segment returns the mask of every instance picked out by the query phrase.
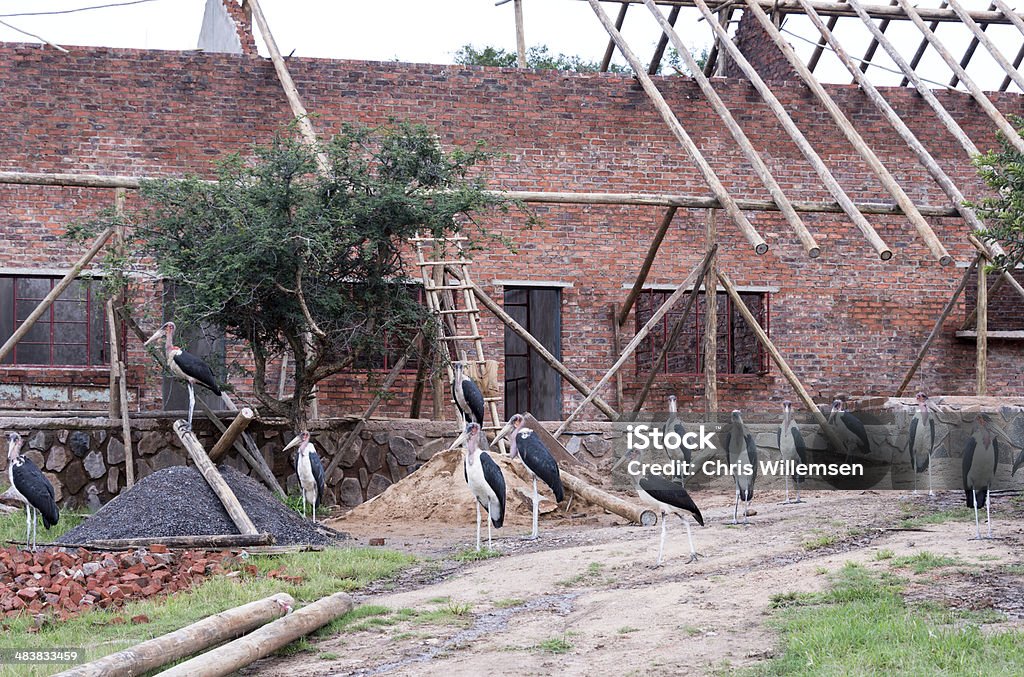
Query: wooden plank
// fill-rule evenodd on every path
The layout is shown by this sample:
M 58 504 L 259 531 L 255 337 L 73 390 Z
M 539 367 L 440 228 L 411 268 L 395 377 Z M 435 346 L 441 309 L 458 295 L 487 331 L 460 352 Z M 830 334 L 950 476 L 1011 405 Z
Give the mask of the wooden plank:
M 96 539 L 78 544 L 69 544 L 64 547 L 84 547 L 90 549 L 130 549 L 155 545 L 163 545 L 169 548 L 184 549 L 202 549 L 213 550 L 229 548 L 242 548 L 250 546 L 264 546 L 271 545 L 276 541 L 272 533 L 255 533 L 253 534 L 225 534 L 126 538 Z
M 925 219 L 918 211 L 910 197 L 857 130 L 846 115 L 817 79 L 807 68 L 788 42 L 755 0 L 746 0 L 746 5 L 774 43 L 828 113 L 855 150 L 867 164 L 886 190 L 901 207 L 925 244 L 941 265 L 951 265 L 953 259 Z M 807 9 L 809 0 L 799 0 L 802 6 Z
M 666 211 L 650 244 L 643 263 L 635 279 L 633 287 L 627 295 L 618 317 L 618 323 L 620 327 L 624 325 L 635 302 L 642 290 L 661 245 L 678 209 L 676 206 L 670 206 Z
M 718 410 L 717 369 L 717 340 L 718 318 L 717 287 L 717 256 L 712 255 L 708 271 L 704 278 L 705 300 L 705 321 L 703 330 L 704 380 L 704 406 L 706 415 L 710 421 Z M 715 210 L 709 210 L 706 216 L 705 244 L 709 252 L 718 244 Z
M 59 673 L 59 677 L 100 677 L 108 675 L 117 675 L 121 677 L 136 677 L 205 649 L 244 635 L 269 622 L 286 614 L 295 604 L 294 598 L 285 592 L 277 594 L 212 615 L 178 630 L 150 639 L 123 650 L 71 668 Z
M 731 112 L 702 71 L 691 53 L 690 47 L 683 42 L 678 33 L 664 18 L 653 0 L 645 0 L 645 4 L 670 40 L 697 83 L 703 94 L 722 121 L 738 145 L 759 179 L 765 186 L 789 225 L 797 235 L 809 258 L 816 258 L 820 253 L 819 247 L 788 199 L 783 190 Z
M 563 445 L 530 413 L 526 412 L 524 415 L 524 425 L 535 432 L 550 452 L 556 461 L 560 466 L 564 464 L 572 466 L 582 465 L 581 461 L 567 451 Z
M 353 603 L 348 593 L 338 592 L 310 604 L 222 646 L 177 665 L 161 674 L 165 677 L 194 677 L 199 674 L 205 677 L 218 677 L 231 674 L 261 658 L 267 656 L 293 641 L 310 633 L 352 610 Z
M 791 117 L 785 107 L 755 69 L 740 51 L 704 0 L 694 0 L 698 8 L 716 35 L 719 42 L 728 52 L 730 57 L 742 71 L 793 141 L 845 213 L 883 260 L 892 258 L 892 252 L 844 190 Z
M 920 366 L 932 343 L 940 332 L 945 321 L 951 313 L 972 275 L 974 268 L 978 265 L 981 258 L 980 253 L 966 270 L 961 280 L 940 314 L 931 331 L 919 350 L 915 359 L 900 385 L 895 392 L 894 397 L 901 397 Z
M 91 246 L 44 298 L 40 302 L 17 328 L 0 349 L 0 363 L 4 360 L 19 341 L 28 333 L 38 320 L 50 307 L 57 298 L 64 292 L 102 248 L 115 232 L 116 228 L 112 226 L 106 229 L 96 238 Z
M 587 404 L 596 398 L 600 390 L 629 358 L 654 327 L 688 291 L 692 287 L 696 286 L 706 273 L 712 257 L 717 249 L 715 244 L 700 263 L 683 281 L 662 305 L 653 314 L 624 349 L 617 361 L 613 364 L 599 382 L 577 407 L 575 411 L 563 422 L 554 434 L 556 438 L 561 435 Z
M 209 457 L 212 462 L 216 462 L 227 450 L 233 446 L 238 437 L 248 426 L 254 420 L 255 415 L 252 409 L 244 406 L 239 412 L 232 422 L 222 434 L 209 453 Z
M 172 427 L 186 449 L 189 455 L 213 491 L 217 495 L 229 516 L 241 534 L 258 534 L 257 530 L 230 488 L 212 463 L 193 432 L 187 429 L 185 421 L 177 420 Z
M 723 205 L 724 210 L 758 255 L 767 253 L 768 246 L 736 204 L 734 199 L 702 152 L 697 144 L 693 141 L 643 67 L 639 59 L 613 24 L 601 5 L 600 0 L 586 0 L 627 61 L 648 97 L 673 135 L 693 161 L 708 187 Z
M 976 396 L 983 396 L 987 395 L 987 324 L 988 314 L 987 273 L 984 265 L 977 265 L 977 333 L 976 356 Z
M 620 354 L 621 346 L 621 337 L 620 328 L 617 319 L 617 312 L 616 303 L 610 304 L 610 315 L 613 339 L 612 344 L 613 357 Z M 615 374 L 616 401 L 616 405 L 619 409 L 623 409 L 624 400 L 621 373 Z

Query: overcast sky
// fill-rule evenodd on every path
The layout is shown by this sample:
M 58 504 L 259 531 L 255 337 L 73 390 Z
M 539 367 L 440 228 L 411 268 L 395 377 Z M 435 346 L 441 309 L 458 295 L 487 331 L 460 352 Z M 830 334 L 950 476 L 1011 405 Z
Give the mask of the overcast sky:
M 512 2 L 497 7 L 494 0 L 260 0 L 282 53 L 305 57 L 451 63 L 453 55 L 462 45 L 495 46 L 514 51 L 515 43 Z M 64 46 L 81 45 L 185 50 L 195 48 L 206 0 L 150 0 L 137 4 L 59 15 L 29 16 L 0 16 L 0 20 Z M 527 45 L 545 45 L 553 52 L 600 60 L 608 37 L 584 0 L 523 0 Z M 624 33 L 643 60 L 649 59 L 659 32 L 653 19 L 643 6 L 635 6 L 627 16 Z M 0 15 L 55 11 L 122 2 L 126 0 L 0 0 Z M 712 43 L 709 30 L 693 8 L 684 10 L 677 26 L 683 39 L 698 50 Z M 996 89 L 1004 78 L 997 63 L 980 47 L 969 71 L 985 89 Z M 807 57 L 818 35 L 806 18 L 790 18 L 784 27 L 790 42 Z M 837 32 L 854 57 L 862 55 L 871 37 L 855 18 L 841 20 Z M 922 38 L 910 22 L 894 22 L 887 33 L 908 60 Z M 993 26 L 988 32 L 1012 61 L 1023 38 L 1013 26 Z M 958 58 L 970 39 L 964 26 L 944 25 L 937 32 Z M 951 73 L 931 49 L 918 71 L 938 84 L 948 82 Z M 835 56 L 826 54 L 818 71 L 823 80 L 850 82 Z M 884 70 L 896 68 L 879 48 L 875 61 L 882 67 L 870 70 L 877 84 L 898 84 L 899 77 Z M 0 26 L 0 41 L 35 41 L 4 26 Z M 987 9 L 988 0 L 961 0 L 971 9 Z M 915 0 L 918 5 L 936 6 L 940 0 Z M 604 3 L 605 10 L 614 15 L 618 4 Z M 1024 0 L 1010 0 L 1010 5 L 1020 7 Z

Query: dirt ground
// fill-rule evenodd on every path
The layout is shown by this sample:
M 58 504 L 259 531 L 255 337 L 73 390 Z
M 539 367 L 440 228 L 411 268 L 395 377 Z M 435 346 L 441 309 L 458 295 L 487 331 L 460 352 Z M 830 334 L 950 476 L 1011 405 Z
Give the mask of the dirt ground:
M 986 628 L 1024 627 L 1024 604 L 1019 593 L 1024 577 L 1003 575 L 1006 566 L 1024 564 L 1024 511 L 1018 498 L 994 497 L 993 540 L 970 540 L 975 524 L 957 520 L 903 531 L 899 520 L 963 506 L 963 492 L 943 492 L 936 496 L 870 492 L 813 492 L 802 505 L 780 505 L 784 496 L 774 491 L 759 495 L 749 526 L 732 526 L 732 501 L 724 496 L 698 496 L 707 524 L 692 529 L 700 560 L 689 564 L 685 530 L 677 518 L 670 520 L 664 565 L 654 569 L 660 527 L 633 527 L 610 515 L 572 520 L 553 512 L 542 519 L 540 540 L 529 541 L 529 520 L 516 519 L 496 533 L 495 547 L 503 556 L 474 562 L 457 562 L 453 555 L 472 545 L 476 527 L 470 512 L 461 520 L 389 521 L 342 519 L 331 526 L 351 533 L 359 544 L 383 536 L 388 547 L 423 555 L 423 561 L 396 583 L 358 595 L 357 603 L 420 611 L 449 609 L 448 623 L 431 624 L 412 618 L 396 624 L 314 640 L 314 649 L 291 657 L 265 659 L 245 673 L 262 677 L 304 675 L 442 675 L 449 677 L 491 674 L 667 675 L 720 673 L 770 658 L 779 648 L 779 636 L 771 625 L 770 600 L 775 593 L 818 591 L 828 585 L 827 572 L 851 561 L 884 570 L 891 566 L 875 557 L 884 548 L 899 557 L 926 551 L 958 559 L 937 584 L 911 584 L 907 595 L 931 598 L 959 608 L 986 606 L 1005 612 L 1007 620 Z M 549 649 L 562 639 L 557 654 Z

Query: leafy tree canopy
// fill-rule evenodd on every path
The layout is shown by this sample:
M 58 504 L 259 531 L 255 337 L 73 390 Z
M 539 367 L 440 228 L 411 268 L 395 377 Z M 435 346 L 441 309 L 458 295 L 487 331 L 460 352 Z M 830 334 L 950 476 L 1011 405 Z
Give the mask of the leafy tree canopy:
M 976 203 L 969 203 L 985 222 L 986 228 L 977 234 L 983 239 L 1000 243 L 1006 251 L 1005 259 L 995 262 L 1000 267 L 1008 267 L 1024 261 L 1024 157 L 1000 131 L 997 148 L 979 156 L 974 161 L 981 179 L 995 192 L 994 196 L 986 197 Z M 1020 134 L 1024 137 L 1024 118 L 1013 116 L 1011 121 Z
M 348 127 L 317 149 L 296 141 L 294 134 L 281 134 L 268 145 L 255 148 L 251 157 L 233 154 L 218 163 L 215 182 L 191 178 L 145 182 L 141 190 L 141 204 L 126 216 L 131 232 L 128 256 L 110 260 L 112 277 L 124 281 L 129 268 L 150 262 L 175 288 L 175 321 L 182 325 L 208 324 L 249 345 L 255 361 L 254 387 L 257 398 L 274 413 L 291 418 L 299 428 L 305 421 L 305 406 L 316 383 L 351 366 L 357 355 L 378 349 L 385 333 L 391 345 L 406 346 L 418 330 L 430 328 L 426 311 L 401 282 L 409 276 L 403 258 L 407 238 L 418 232 L 435 235 L 465 231 L 483 209 L 508 207 L 506 201 L 484 191 L 482 180 L 471 168 L 492 156 L 482 146 L 444 151 L 429 128 L 408 124 L 375 129 Z M 267 362 L 287 352 L 292 353 L 296 370 L 293 396 L 280 402 L 264 389 Z M 111 214 L 74 230 L 82 238 L 111 223 Z M 316 151 L 326 158 L 330 171 L 317 172 Z
M 591 61 L 578 56 L 570 56 L 563 54 L 552 55 L 548 47 L 542 45 L 528 48 L 526 58 L 528 68 L 543 70 L 554 70 L 576 72 L 598 72 L 600 68 L 600 61 Z M 508 51 L 500 47 L 486 46 L 479 49 L 468 43 L 455 52 L 455 63 L 465 65 L 504 67 L 517 67 L 517 56 L 515 51 Z M 672 73 L 688 74 L 683 61 L 675 48 L 669 48 L 659 69 L 659 73 L 667 66 Z M 628 67 L 612 63 L 607 70 L 614 73 L 631 73 Z M 702 67 L 709 56 L 705 48 L 700 54 L 694 54 L 698 64 Z

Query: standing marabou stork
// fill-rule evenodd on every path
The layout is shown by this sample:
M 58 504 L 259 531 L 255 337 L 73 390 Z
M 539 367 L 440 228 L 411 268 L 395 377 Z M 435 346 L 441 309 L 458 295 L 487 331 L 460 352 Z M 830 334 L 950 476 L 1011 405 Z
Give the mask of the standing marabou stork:
M 166 337 L 165 344 L 166 361 L 169 369 L 173 375 L 187 384 L 189 393 L 189 403 L 188 426 L 191 429 L 195 401 L 194 384 L 199 383 L 218 396 L 222 395 L 212 369 L 200 358 L 183 350 L 174 344 L 173 338 L 176 327 L 175 322 L 167 322 L 147 340 L 144 345 L 148 346 L 161 337 Z
M 8 477 L 16 498 L 25 504 L 26 514 L 26 543 L 30 544 L 33 552 L 36 548 L 38 515 L 42 515 L 44 527 L 48 529 L 59 521 L 59 510 L 56 504 L 54 488 L 31 459 L 21 456 L 20 452 L 23 441 L 20 435 L 11 431 L 7 435 L 8 443 Z
M 784 461 L 791 461 L 795 463 L 806 463 L 806 446 L 800 430 L 792 416 L 792 402 L 786 399 L 783 403 L 783 420 L 778 432 L 778 442 L 781 456 Z M 796 492 L 796 500 L 792 503 L 802 503 L 799 492 L 800 484 L 804 479 L 802 475 L 794 473 L 792 477 Z M 789 489 L 790 476 L 786 475 L 786 497 L 785 504 L 790 504 Z
M 523 427 L 525 419 L 522 414 L 515 414 L 495 437 L 494 442 L 496 443 L 514 430 L 511 442 L 511 456 L 513 460 L 518 456 L 533 476 L 533 528 L 531 538 L 538 539 L 539 495 L 537 489 L 537 480 L 538 476 L 551 489 L 557 502 L 561 502 L 565 496 L 558 466 L 554 458 L 536 433 L 530 429 Z
M 1024 466 L 1024 450 L 1022 450 L 1015 460 L 1012 469 L 1011 476 L 1015 475 L 1016 471 L 1021 467 Z
M 465 429 L 449 449 L 454 449 L 465 442 L 466 453 L 464 459 L 464 477 L 476 500 L 476 550 L 481 551 L 481 505 L 488 512 L 488 550 L 492 546 L 491 527 L 502 528 L 506 501 L 506 487 L 504 477 L 500 469 L 488 453 L 482 451 L 479 445 L 480 425 L 474 422 L 466 423 Z
M 757 448 L 753 437 L 746 428 L 742 420 L 740 410 L 733 410 L 731 417 L 731 423 L 725 438 L 725 448 L 727 461 L 734 475 L 736 486 L 736 499 L 733 524 L 738 524 L 738 507 L 741 500 L 745 501 L 744 524 L 749 523 L 748 514 L 753 495 L 754 485 L 757 473 Z
M 976 420 L 976 430 L 966 442 L 963 454 L 963 483 L 968 507 L 974 507 L 976 522 L 976 539 L 980 539 L 979 507 L 985 507 L 988 529 L 988 538 L 992 538 L 990 510 L 990 488 L 998 464 L 999 446 L 995 431 L 990 427 L 990 420 L 987 414 L 981 413 Z
M 858 452 L 862 457 L 870 453 L 870 446 L 865 427 L 859 419 L 845 409 L 845 401 L 836 398 L 833 402 L 829 417 L 828 422 L 836 428 L 837 433 L 844 445 L 846 454 L 849 460 L 851 444 Z
M 928 470 L 928 480 L 929 496 L 933 496 L 930 461 L 930 457 L 935 445 L 935 419 L 930 414 L 930 404 L 928 396 L 922 392 L 917 392 L 916 399 L 918 410 L 909 423 L 909 438 L 908 449 L 914 472 L 914 488 L 915 494 L 917 489 L 917 474 Z
M 307 502 L 312 506 L 312 517 L 314 524 L 316 521 L 316 509 L 321 503 L 325 485 L 325 474 L 321 460 L 313 444 L 309 441 L 310 435 L 308 431 L 302 431 L 285 446 L 285 451 L 298 445 L 294 466 L 299 480 L 303 502 L 303 519 L 306 515 L 305 511 Z
M 682 421 L 678 418 L 677 409 L 677 399 L 675 395 L 668 396 L 668 409 L 669 415 L 663 431 L 664 433 L 673 432 L 677 434 L 681 441 L 686 433 L 686 429 Z M 691 462 L 692 454 L 690 449 L 684 445 L 681 445 L 680 450 L 687 465 L 687 468 Z M 685 475 L 683 481 L 685 485 Z
M 463 418 L 462 424 L 473 422 L 483 425 L 485 404 L 483 393 L 477 385 L 464 371 L 464 365 L 460 360 L 453 364 L 454 374 L 452 385 L 452 392 L 453 398 Z

